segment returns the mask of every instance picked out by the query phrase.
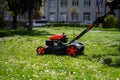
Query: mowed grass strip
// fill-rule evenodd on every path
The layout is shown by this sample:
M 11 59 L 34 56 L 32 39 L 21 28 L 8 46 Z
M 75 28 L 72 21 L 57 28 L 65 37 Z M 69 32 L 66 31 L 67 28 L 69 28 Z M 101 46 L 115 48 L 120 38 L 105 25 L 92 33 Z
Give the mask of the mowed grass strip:
M 67 55 L 66 56 L 52 55 L 45 55 L 41 56 L 37 55 L 36 50 L 37 46 L 45 46 L 45 40 L 49 40 L 48 39 L 51 34 L 56 34 L 66 33 L 69 39 L 69 41 L 74 38 L 73 37 L 73 36 L 79 34 L 85 28 L 80 28 L 76 27 L 72 28 L 68 27 L 46 27 L 42 28 L 34 28 L 32 32 L 27 32 L 24 30 L 14 31 L 8 30 L 10 35 L 5 37 L 0 38 L 0 79 L 3 80 L 54 80 L 120 80 L 120 32 L 116 30 L 108 29 L 109 30 L 100 29 L 100 30 L 96 28 L 91 30 L 91 31 L 86 34 L 81 38 L 78 40 L 81 42 L 85 45 L 85 48 L 84 55 L 76 57 L 71 57 Z

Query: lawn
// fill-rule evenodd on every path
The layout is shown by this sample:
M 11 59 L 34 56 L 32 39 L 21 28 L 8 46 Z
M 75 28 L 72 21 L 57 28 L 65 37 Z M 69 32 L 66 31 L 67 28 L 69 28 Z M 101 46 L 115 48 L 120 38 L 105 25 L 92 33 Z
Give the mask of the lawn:
M 36 50 L 37 46 L 44 46 L 45 44 L 45 40 L 47 40 L 51 34 L 57 33 L 59 34 L 63 33 L 63 32 L 67 34 L 69 41 L 73 38 L 73 33 L 75 34 L 79 34 L 85 28 L 81 28 L 75 27 L 76 28 L 64 27 L 45 27 L 43 28 L 34 28 L 32 32 L 27 32 L 24 30 L 4 30 L 0 30 L 1 34 L 3 32 L 7 32 L 8 35 L 0 38 L 0 80 L 120 80 L 120 33 L 118 30 L 114 29 L 99 29 L 95 28 L 90 31 L 81 38 L 78 40 L 81 42 L 85 45 L 84 55 L 75 57 L 72 57 L 67 55 L 63 56 L 57 55 L 45 55 L 41 56 L 37 55 Z

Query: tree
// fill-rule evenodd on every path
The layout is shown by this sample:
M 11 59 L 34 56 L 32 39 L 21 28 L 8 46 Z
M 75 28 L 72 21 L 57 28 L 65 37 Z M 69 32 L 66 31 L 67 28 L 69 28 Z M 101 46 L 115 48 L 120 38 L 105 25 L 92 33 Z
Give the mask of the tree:
M 78 13 L 78 7 L 76 6 L 72 6 L 71 8 L 70 6 L 69 12 L 70 10 L 70 14 L 71 14 L 73 19 L 71 19 L 76 21 Z
M 0 16 L 4 16 L 4 11 L 8 9 L 7 3 L 6 0 L 0 0 Z
M 17 27 L 17 17 L 20 13 L 21 9 L 21 4 L 22 6 L 21 0 L 7 0 L 8 5 L 9 9 L 11 12 L 11 13 L 13 20 L 13 29 L 16 29 Z
M 42 0 L 28 0 L 30 1 L 26 0 L 6 0 L 8 4 L 9 9 L 11 12 L 11 14 L 13 18 L 13 29 L 16 29 L 17 27 L 17 16 L 22 13 L 23 14 L 28 11 L 28 15 L 29 23 L 28 30 L 32 30 L 32 13 L 33 9 L 36 9 L 37 7 L 42 5 Z
M 5 14 L 4 14 L 7 9 L 8 9 L 7 4 L 5 0 L 0 0 L 0 28 L 4 28 L 2 27 L 5 26 L 4 18 Z
M 22 12 L 23 14 L 28 11 L 28 21 L 29 19 L 28 31 L 31 31 L 32 29 L 32 17 L 33 9 L 38 10 L 38 9 L 42 4 L 42 0 L 28 0 L 30 1 L 26 0 L 21 0 L 23 4 L 22 7 Z

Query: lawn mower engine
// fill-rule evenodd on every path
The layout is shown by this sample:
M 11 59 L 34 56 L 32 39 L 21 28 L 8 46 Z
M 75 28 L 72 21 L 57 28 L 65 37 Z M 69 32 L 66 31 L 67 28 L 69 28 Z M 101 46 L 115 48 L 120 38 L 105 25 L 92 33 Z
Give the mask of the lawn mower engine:
M 69 44 L 67 44 L 68 40 L 67 36 L 63 33 L 64 34 L 55 34 L 50 37 L 49 40 L 46 40 L 46 46 L 45 47 L 39 46 L 37 49 L 37 54 L 41 55 L 46 54 L 54 54 L 52 53 L 59 55 L 67 55 L 67 54 L 71 56 L 76 56 L 82 54 L 83 54 L 84 46 L 82 43 L 78 42 L 77 41 Z

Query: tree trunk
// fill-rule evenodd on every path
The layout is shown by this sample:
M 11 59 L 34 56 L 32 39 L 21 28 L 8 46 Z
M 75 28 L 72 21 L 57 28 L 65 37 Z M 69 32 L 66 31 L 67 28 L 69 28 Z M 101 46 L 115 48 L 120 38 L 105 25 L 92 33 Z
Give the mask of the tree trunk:
M 12 29 L 16 29 L 17 27 L 17 15 L 14 15 L 13 18 L 13 25 Z
M 31 31 L 32 29 L 32 9 L 29 9 L 28 20 L 29 20 L 28 31 Z

